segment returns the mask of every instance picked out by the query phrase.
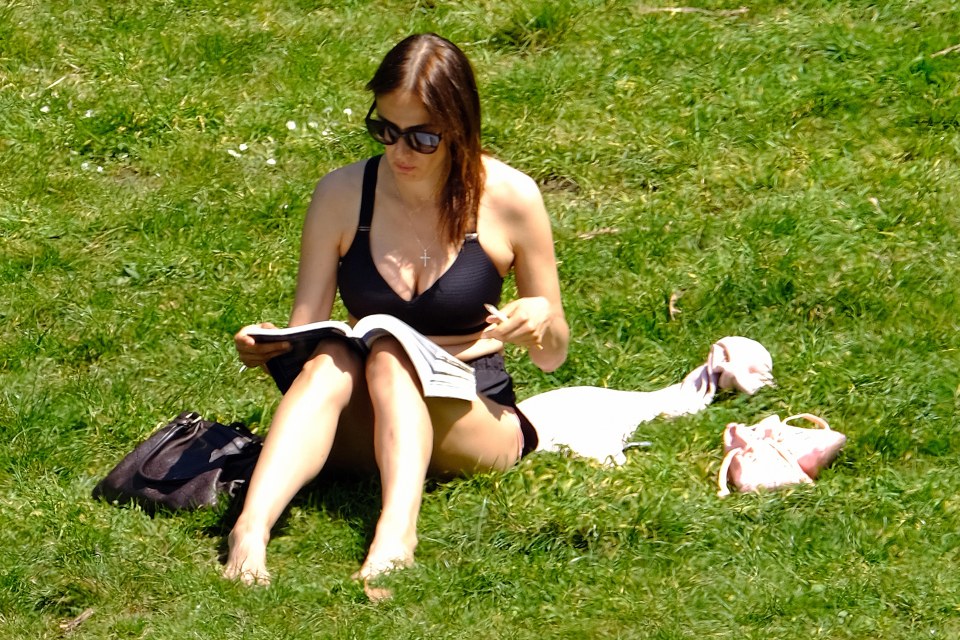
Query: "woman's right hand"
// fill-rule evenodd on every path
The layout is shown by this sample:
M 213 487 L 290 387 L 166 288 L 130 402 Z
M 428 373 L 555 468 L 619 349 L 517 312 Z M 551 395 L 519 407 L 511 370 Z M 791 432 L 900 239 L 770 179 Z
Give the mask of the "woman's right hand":
M 249 368 L 259 367 L 274 357 L 290 350 L 290 342 L 256 343 L 248 333 L 251 328 L 277 328 L 271 323 L 266 322 L 254 325 L 248 325 L 240 329 L 234 337 L 235 345 L 240 359 L 245 366 Z

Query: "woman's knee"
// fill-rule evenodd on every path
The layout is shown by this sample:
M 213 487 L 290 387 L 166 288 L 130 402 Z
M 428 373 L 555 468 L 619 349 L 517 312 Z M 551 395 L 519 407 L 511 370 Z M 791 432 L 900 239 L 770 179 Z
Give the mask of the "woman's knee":
M 415 377 L 415 370 L 403 347 L 394 337 L 383 337 L 373 342 L 365 364 L 365 374 L 368 385 L 371 390 L 378 389 L 395 382 L 399 379 L 405 381 Z
M 346 394 L 347 399 L 362 373 L 362 360 L 357 352 L 345 342 L 337 340 L 325 340 L 320 343 L 310 358 L 305 364 L 297 380 L 328 392 L 333 395 Z

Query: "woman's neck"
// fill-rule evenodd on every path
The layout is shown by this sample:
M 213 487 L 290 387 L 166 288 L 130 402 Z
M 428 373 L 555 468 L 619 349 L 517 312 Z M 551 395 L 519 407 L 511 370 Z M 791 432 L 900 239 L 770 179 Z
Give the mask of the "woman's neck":
M 401 204 L 410 210 L 432 210 L 438 207 L 440 199 L 441 187 L 438 180 L 432 179 L 426 179 L 413 181 L 409 180 L 398 181 L 391 171 L 390 179 L 393 184 L 394 190 Z

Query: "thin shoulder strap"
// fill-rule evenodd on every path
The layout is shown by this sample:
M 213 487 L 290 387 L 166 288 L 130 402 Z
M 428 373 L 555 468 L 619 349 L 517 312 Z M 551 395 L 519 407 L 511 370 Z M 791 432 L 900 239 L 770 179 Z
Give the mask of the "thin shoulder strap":
M 365 165 L 362 189 L 360 211 L 360 217 L 358 227 L 358 231 L 364 231 L 369 232 L 373 214 L 374 205 L 379 163 L 382 156 L 378 155 L 369 159 Z

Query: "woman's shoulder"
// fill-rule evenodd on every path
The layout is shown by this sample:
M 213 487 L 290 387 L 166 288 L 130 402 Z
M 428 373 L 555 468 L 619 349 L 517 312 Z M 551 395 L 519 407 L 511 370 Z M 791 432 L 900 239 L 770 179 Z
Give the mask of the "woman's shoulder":
M 314 191 L 312 201 L 314 205 L 313 209 L 328 212 L 333 211 L 351 213 L 358 208 L 361 196 L 364 168 L 368 160 L 364 159 L 330 171 L 319 180 Z
M 539 193 L 539 189 L 536 183 L 530 176 L 500 160 L 488 155 L 483 155 L 483 164 L 486 175 L 487 187 L 529 193 L 534 192 Z
M 541 192 L 535 180 L 525 173 L 491 156 L 484 155 L 485 182 L 485 194 L 498 209 L 504 209 L 516 213 L 531 209 L 539 212 L 543 208 Z
M 364 169 L 369 159 L 364 159 L 335 169 L 323 176 L 319 181 L 316 189 L 323 192 L 328 195 L 334 195 L 341 192 L 346 193 L 358 193 L 362 186 L 362 182 Z
M 360 209 L 364 168 L 368 160 L 364 159 L 333 170 L 323 176 L 315 187 L 307 214 L 307 221 L 316 224 L 322 224 L 328 231 L 339 230 L 343 234 L 349 235 L 356 226 Z

